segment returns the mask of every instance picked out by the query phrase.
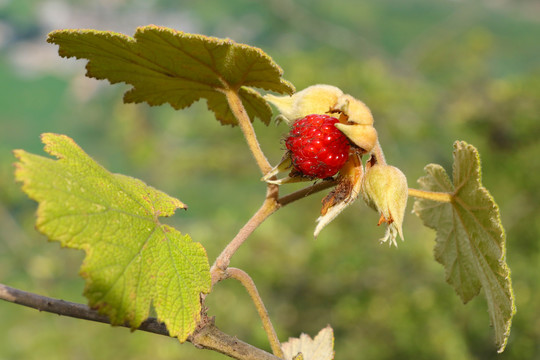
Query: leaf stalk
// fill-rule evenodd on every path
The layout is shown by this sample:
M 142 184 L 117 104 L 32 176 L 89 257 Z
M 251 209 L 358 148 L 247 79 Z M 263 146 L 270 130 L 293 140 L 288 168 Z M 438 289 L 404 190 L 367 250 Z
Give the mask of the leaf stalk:
M 263 175 L 269 172 L 272 168 L 270 164 L 261 149 L 255 133 L 254 129 L 236 89 L 232 89 L 228 88 L 223 91 L 227 99 L 230 108 L 233 114 L 238 121 L 238 123 L 243 133 L 249 148 L 253 155 L 259 168 Z

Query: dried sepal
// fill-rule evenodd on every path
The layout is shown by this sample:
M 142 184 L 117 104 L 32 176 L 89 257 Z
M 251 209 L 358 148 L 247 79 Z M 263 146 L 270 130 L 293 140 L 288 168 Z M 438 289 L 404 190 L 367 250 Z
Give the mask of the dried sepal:
M 342 212 L 347 207 L 356 200 L 360 192 L 363 170 L 361 159 L 359 153 L 355 153 L 350 155 L 349 159 L 340 172 L 338 179 L 338 184 L 322 201 L 321 215 L 317 220 L 317 225 L 313 235 L 317 237 L 321 230 Z
M 266 174 L 261 178 L 261 180 L 271 184 L 281 185 L 281 184 L 293 182 L 291 177 L 281 178 L 283 179 L 277 179 L 275 176 L 281 172 L 288 171 L 292 168 L 292 163 L 291 158 L 289 153 L 287 152 L 278 165 L 273 168 Z

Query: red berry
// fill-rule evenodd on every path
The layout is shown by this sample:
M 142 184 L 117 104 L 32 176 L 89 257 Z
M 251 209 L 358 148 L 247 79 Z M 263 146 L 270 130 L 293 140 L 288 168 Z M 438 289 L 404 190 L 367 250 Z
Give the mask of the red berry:
M 348 159 L 350 146 L 348 138 L 338 129 L 334 125 L 338 120 L 332 116 L 312 114 L 293 122 L 290 133 L 286 139 L 286 147 L 290 152 L 293 165 L 295 169 L 304 175 L 323 179 L 335 175 L 343 166 Z

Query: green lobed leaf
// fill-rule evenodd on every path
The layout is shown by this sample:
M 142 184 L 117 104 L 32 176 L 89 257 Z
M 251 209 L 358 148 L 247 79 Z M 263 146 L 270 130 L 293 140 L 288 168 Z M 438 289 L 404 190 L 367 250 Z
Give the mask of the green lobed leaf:
M 291 94 L 294 90 L 293 85 L 281 78 L 282 70 L 271 58 L 260 49 L 228 40 L 186 33 L 163 27 L 151 25 L 137 28 L 134 37 L 107 31 L 70 29 L 53 31 L 49 35 L 47 41 L 59 45 L 59 54 L 64 57 L 72 57 L 88 59 L 86 76 L 98 79 L 107 79 L 112 83 L 124 82 L 133 86 L 124 96 L 124 101 L 128 103 L 146 102 L 151 105 L 159 105 L 168 103 L 176 109 L 182 109 L 203 98 L 207 99 L 208 107 L 223 124 L 236 125 L 236 120 L 230 111 L 224 91 L 230 89 L 238 92 L 251 119 L 258 117 L 267 125 L 272 117 L 272 110 L 259 93 L 249 88 L 253 87 L 283 93 Z
M 117 325 L 128 322 L 132 328 L 137 328 L 149 315 L 150 305 L 155 308 L 158 319 L 165 323 L 171 335 L 183 341 L 193 332 L 200 319 L 200 293 L 209 293 L 211 286 L 208 258 L 203 247 L 171 227 L 159 223 L 158 217 L 172 215 L 177 208 L 187 208 L 182 202 L 131 177 L 110 173 L 92 159 L 66 135 L 42 134 L 46 152 L 58 158 L 57 160 L 28 153 L 22 150 L 16 150 L 16 179 L 23 183 L 22 188 L 27 195 L 39 203 L 36 228 L 51 240 L 58 241 L 66 247 L 84 250 L 87 254 L 79 273 L 86 279 L 85 293 L 90 306 L 109 316 L 112 324 Z
M 486 297 L 491 321 L 495 331 L 496 342 L 500 353 L 504 350 L 509 335 L 512 318 L 516 311 L 509 269 L 506 263 L 506 236 L 500 220 L 499 208 L 487 190 L 481 183 L 481 171 L 479 154 L 473 146 L 463 142 L 455 142 L 454 147 L 453 181 L 451 181 L 443 168 L 436 164 L 428 164 L 425 169 L 427 175 L 418 180 L 422 190 L 449 193 L 453 196 L 451 203 L 446 203 L 423 199 L 415 200 L 414 211 L 422 220 L 426 226 L 436 230 L 435 259 L 445 267 L 446 279 L 465 303 L 478 294 L 482 288 Z

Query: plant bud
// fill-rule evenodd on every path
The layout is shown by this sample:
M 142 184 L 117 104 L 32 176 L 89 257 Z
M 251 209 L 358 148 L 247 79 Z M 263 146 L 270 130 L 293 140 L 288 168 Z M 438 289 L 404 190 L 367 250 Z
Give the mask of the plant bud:
M 320 84 L 311 86 L 290 96 L 276 96 L 268 94 L 263 97 L 277 107 L 280 113 L 280 118 L 285 120 L 289 124 L 300 118 L 304 117 L 311 114 L 329 114 L 336 104 L 338 99 L 344 93 L 338 88 L 333 86 Z
M 404 174 L 397 168 L 389 165 L 381 164 L 376 164 L 366 169 L 362 182 L 361 190 L 366 203 L 381 214 L 378 226 L 384 222 L 388 225 L 385 236 L 381 239 L 381 243 L 389 241 L 389 245 L 393 244 L 397 246 L 396 239 L 398 233 L 403 241 L 402 226 L 408 195 L 408 191 L 407 180 Z

